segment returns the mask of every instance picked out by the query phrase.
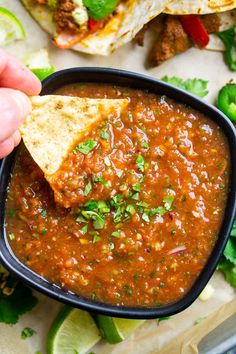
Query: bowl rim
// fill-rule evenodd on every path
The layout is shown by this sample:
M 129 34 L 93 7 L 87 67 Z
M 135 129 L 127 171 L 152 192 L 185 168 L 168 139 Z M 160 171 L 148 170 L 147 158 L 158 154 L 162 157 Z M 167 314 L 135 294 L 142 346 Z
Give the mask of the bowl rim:
M 216 268 L 225 247 L 234 219 L 236 208 L 236 169 L 232 168 L 236 163 L 236 132 L 234 126 L 226 116 L 215 107 L 191 94 L 162 81 L 142 74 L 118 69 L 90 67 L 80 67 L 61 70 L 51 75 L 43 81 L 43 88 L 41 94 L 51 94 L 55 89 L 71 83 L 82 82 L 91 82 L 114 83 L 118 86 L 122 85 L 132 87 L 132 83 L 136 88 L 145 89 L 149 88 L 149 92 L 156 92 L 163 91 L 163 95 L 172 98 L 178 102 L 189 105 L 193 108 L 203 113 L 220 126 L 226 137 L 229 145 L 231 166 L 230 183 L 224 218 L 219 232 L 218 239 L 206 263 L 201 272 L 187 293 L 179 300 L 173 303 L 159 307 L 132 307 L 112 305 L 85 298 L 63 289 L 61 287 L 49 282 L 37 274 L 18 260 L 11 249 L 7 237 L 5 219 L 5 208 L 7 192 L 7 187 L 10 180 L 11 170 L 17 155 L 16 148 L 12 154 L 3 160 L 0 171 L 0 261 L 6 268 L 30 286 L 42 293 L 54 299 L 74 307 L 91 312 L 117 317 L 140 319 L 145 319 L 158 318 L 172 315 L 181 311 L 190 306 L 199 295 L 207 283 Z

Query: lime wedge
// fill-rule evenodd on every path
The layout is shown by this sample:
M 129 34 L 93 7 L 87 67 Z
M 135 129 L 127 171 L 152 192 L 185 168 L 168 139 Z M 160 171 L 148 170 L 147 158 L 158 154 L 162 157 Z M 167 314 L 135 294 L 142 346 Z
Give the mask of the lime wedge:
M 23 39 L 25 38 L 25 33 L 24 29 L 22 25 L 15 15 L 8 10 L 2 7 L 0 7 L 0 45 L 4 45 L 8 44 L 13 41 Z
M 41 49 L 39 50 L 31 53 L 25 56 L 23 59 L 24 64 L 42 81 L 44 79 L 48 76 L 52 74 L 55 70 L 54 65 L 50 64 L 48 52 L 46 49 Z
M 102 315 L 96 315 L 96 320 L 102 335 L 110 344 L 114 344 L 118 343 L 122 341 L 138 328 L 144 321 L 145 320 L 135 320 L 127 319 L 115 318 Z
M 84 311 L 65 306 L 59 313 L 52 325 L 48 334 L 47 345 L 47 354 L 84 354 L 96 344 L 101 338 L 99 331 L 95 323 L 90 314 Z

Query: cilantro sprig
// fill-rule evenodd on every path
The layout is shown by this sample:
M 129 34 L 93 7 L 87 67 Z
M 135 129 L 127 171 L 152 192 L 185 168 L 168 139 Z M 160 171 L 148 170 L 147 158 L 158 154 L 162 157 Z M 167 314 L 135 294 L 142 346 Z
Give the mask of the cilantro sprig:
M 32 290 L 23 284 L 17 281 L 15 277 L 7 272 L 1 265 L 0 267 L 0 283 L 1 287 L 0 294 L 0 322 L 8 324 L 14 324 L 18 322 L 20 316 L 31 310 L 36 305 L 38 301 L 35 296 L 32 295 Z
M 232 287 L 236 288 L 236 221 L 235 219 L 230 235 L 230 237 L 227 244 L 222 258 L 217 268 L 217 269 L 222 271 L 224 275 L 226 280 Z
M 175 76 L 171 77 L 165 76 L 160 79 L 163 81 L 178 87 L 191 93 L 199 97 L 205 97 L 208 93 L 207 87 L 208 83 L 209 82 L 201 79 L 196 78 L 184 80 L 178 77 Z

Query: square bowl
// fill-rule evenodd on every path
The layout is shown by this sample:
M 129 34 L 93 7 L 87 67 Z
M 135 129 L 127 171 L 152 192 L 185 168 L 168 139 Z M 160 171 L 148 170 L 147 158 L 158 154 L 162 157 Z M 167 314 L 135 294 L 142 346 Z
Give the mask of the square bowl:
M 236 168 L 236 137 L 235 128 L 226 116 L 217 109 L 204 101 L 199 99 L 192 95 L 171 85 L 140 74 L 119 70 L 104 68 L 73 68 L 57 72 L 44 80 L 43 84 L 42 95 L 51 94 L 63 86 L 75 83 L 86 82 L 111 84 L 144 90 L 159 95 L 164 95 L 176 101 L 189 106 L 201 113 L 205 114 L 208 118 L 217 123 L 223 132 L 227 139 L 229 146 L 231 172 L 230 176 L 229 189 L 224 216 L 217 240 L 213 249 L 203 269 L 187 293 L 180 299 L 176 302 L 159 307 L 121 306 L 112 305 L 85 298 L 64 289 L 48 281 L 30 269 L 19 261 L 14 255 L 8 242 L 5 221 L 5 211 L 8 186 L 11 178 L 11 173 L 16 157 L 17 149 L 8 157 L 3 160 L 0 172 L 0 259 L 3 265 L 20 279 L 32 287 L 46 295 L 74 307 L 93 312 L 111 316 L 124 318 L 145 319 L 158 318 L 175 314 L 183 310 L 192 304 L 201 292 L 214 272 L 226 245 L 232 225 L 235 214 L 236 206 Z

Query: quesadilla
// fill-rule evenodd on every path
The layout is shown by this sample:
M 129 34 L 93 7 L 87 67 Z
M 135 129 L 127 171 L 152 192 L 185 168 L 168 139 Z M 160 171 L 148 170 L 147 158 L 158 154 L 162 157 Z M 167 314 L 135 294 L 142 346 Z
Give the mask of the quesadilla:
M 53 41 L 59 48 L 72 48 L 75 50 L 91 54 L 108 55 L 122 45 L 130 41 L 145 24 L 162 12 L 165 6 L 170 0 L 160 0 L 156 1 L 148 0 L 104 0 L 100 1 L 94 0 L 21 0 L 25 6 L 42 28 L 53 36 Z
M 70 151 L 75 147 L 86 132 L 90 130 L 98 123 L 112 114 L 117 114 L 128 105 L 128 99 L 96 99 L 72 97 L 68 96 L 49 95 L 47 96 L 39 96 L 31 98 L 33 109 L 24 122 L 20 129 L 24 143 L 35 161 L 44 173 L 47 179 L 58 170 Z

